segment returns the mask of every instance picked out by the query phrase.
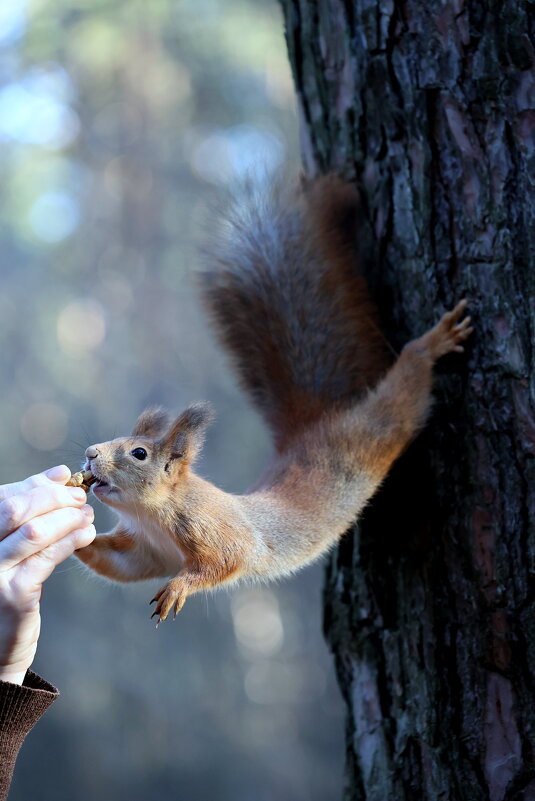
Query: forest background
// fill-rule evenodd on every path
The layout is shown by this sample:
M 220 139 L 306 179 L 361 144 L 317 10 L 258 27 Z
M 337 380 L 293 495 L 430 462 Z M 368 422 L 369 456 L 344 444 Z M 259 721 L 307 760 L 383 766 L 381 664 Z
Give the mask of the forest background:
M 218 420 L 209 435 L 199 471 L 228 491 L 242 491 L 257 478 L 270 448 L 265 430 L 239 391 L 198 305 L 194 281 L 209 206 L 221 187 L 251 170 L 299 164 L 294 94 L 278 5 L 267 0 L 176 0 L 131 1 L 13 0 L 0 6 L 0 374 L 3 382 L 0 397 L 0 483 L 12 481 L 60 462 L 77 468 L 86 445 L 126 433 L 140 410 L 155 402 L 178 412 L 191 400 L 208 399 L 215 405 Z M 62 696 L 29 738 L 21 755 L 11 793 L 11 801 L 85 801 L 91 799 L 149 801 L 167 796 L 205 801 L 326 801 L 342 793 L 343 716 L 329 653 L 321 635 L 322 568 L 318 565 L 277 586 L 240 588 L 190 599 L 177 621 L 154 629 L 148 604 L 155 583 L 119 587 L 91 577 L 72 559 L 47 583 L 43 605 L 43 632 L 35 668 L 61 689 Z M 113 517 L 95 501 L 98 531 L 109 529 Z

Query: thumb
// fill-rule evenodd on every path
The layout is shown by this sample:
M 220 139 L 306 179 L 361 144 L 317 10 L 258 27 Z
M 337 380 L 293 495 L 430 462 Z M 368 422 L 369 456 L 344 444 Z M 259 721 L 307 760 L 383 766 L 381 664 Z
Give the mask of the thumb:
M 68 481 L 71 476 L 71 472 L 69 468 L 65 465 L 53 466 L 55 467 L 50 468 L 44 472 L 44 475 L 52 481 L 57 483 L 64 484 Z

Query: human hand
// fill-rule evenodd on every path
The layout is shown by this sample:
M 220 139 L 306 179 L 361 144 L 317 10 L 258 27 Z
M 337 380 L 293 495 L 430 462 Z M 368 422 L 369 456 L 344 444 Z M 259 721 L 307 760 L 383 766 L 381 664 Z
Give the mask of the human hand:
M 96 533 L 92 523 L 94 515 L 92 508 L 86 504 L 86 494 L 82 489 L 63 486 L 72 474 L 66 466 L 58 466 L 20 482 L 0 486 L 0 680 L 21 684 L 35 655 L 40 628 L 40 613 L 39 609 L 42 585 L 56 567 L 76 550 L 91 544 Z

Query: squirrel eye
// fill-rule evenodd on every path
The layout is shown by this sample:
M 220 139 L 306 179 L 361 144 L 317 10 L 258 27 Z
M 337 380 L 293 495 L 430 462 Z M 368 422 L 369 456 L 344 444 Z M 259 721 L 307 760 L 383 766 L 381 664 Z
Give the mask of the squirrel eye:
M 147 456 L 147 452 L 145 449 L 138 447 L 131 451 L 131 455 L 135 457 L 136 459 L 141 460 L 145 460 Z

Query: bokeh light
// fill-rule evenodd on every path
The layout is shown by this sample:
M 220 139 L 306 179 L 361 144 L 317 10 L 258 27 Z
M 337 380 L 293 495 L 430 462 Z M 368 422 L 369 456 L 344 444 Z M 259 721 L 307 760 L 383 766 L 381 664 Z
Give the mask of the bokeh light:
M 12 2 L 0 4 L 0 43 L 5 45 L 16 40 L 22 36 L 25 30 L 26 24 L 26 2 L 23 0 L 12 0 Z
M 251 590 L 238 592 L 232 600 L 233 621 L 237 641 L 249 651 L 263 655 L 273 655 L 279 652 L 282 646 L 284 638 L 284 630 L 277 599 L 273 593 L 267 590 Z
M 45 242 L 56 243 L 61 241 L 71 235 L 78 225 L 79 217 L 78 207 L 74 199 L 66 193 L 54 192 L 48 192 L 41 195 L 34 203 L 29 212 L 29 223 L 35 235 Z
M 58 316 L 57 323 L 57 336 L 60 347 L 67 353 L 80 354 L 93 350 L 101 345 L 104 339 L 106 331 L 106 326 L 103 308 L 95 300 L 80 300 L 71 302 L 62 309 Z
M 13 140 L 23 143 L 39 145 L 52 149 L 59 149 L 71 143 L 79 133 L 79 121 L 77 116 L 64 101 L 71 93 L 70 82 L 65 72 L 56 65 L 48 65 L 44 68 L 31 70 L 23 78 L 16 82 L 9 83 L 0 90 L 0 140 Z
M 49 403 L 34 404 L 27 409 L 20 418 L 20 429 L 25 440 L 36 449 L 44 451 L 51 451 L 58 448 L 64 441 L 67 433 L 68 418 L 65 410 L 60 405 Z

